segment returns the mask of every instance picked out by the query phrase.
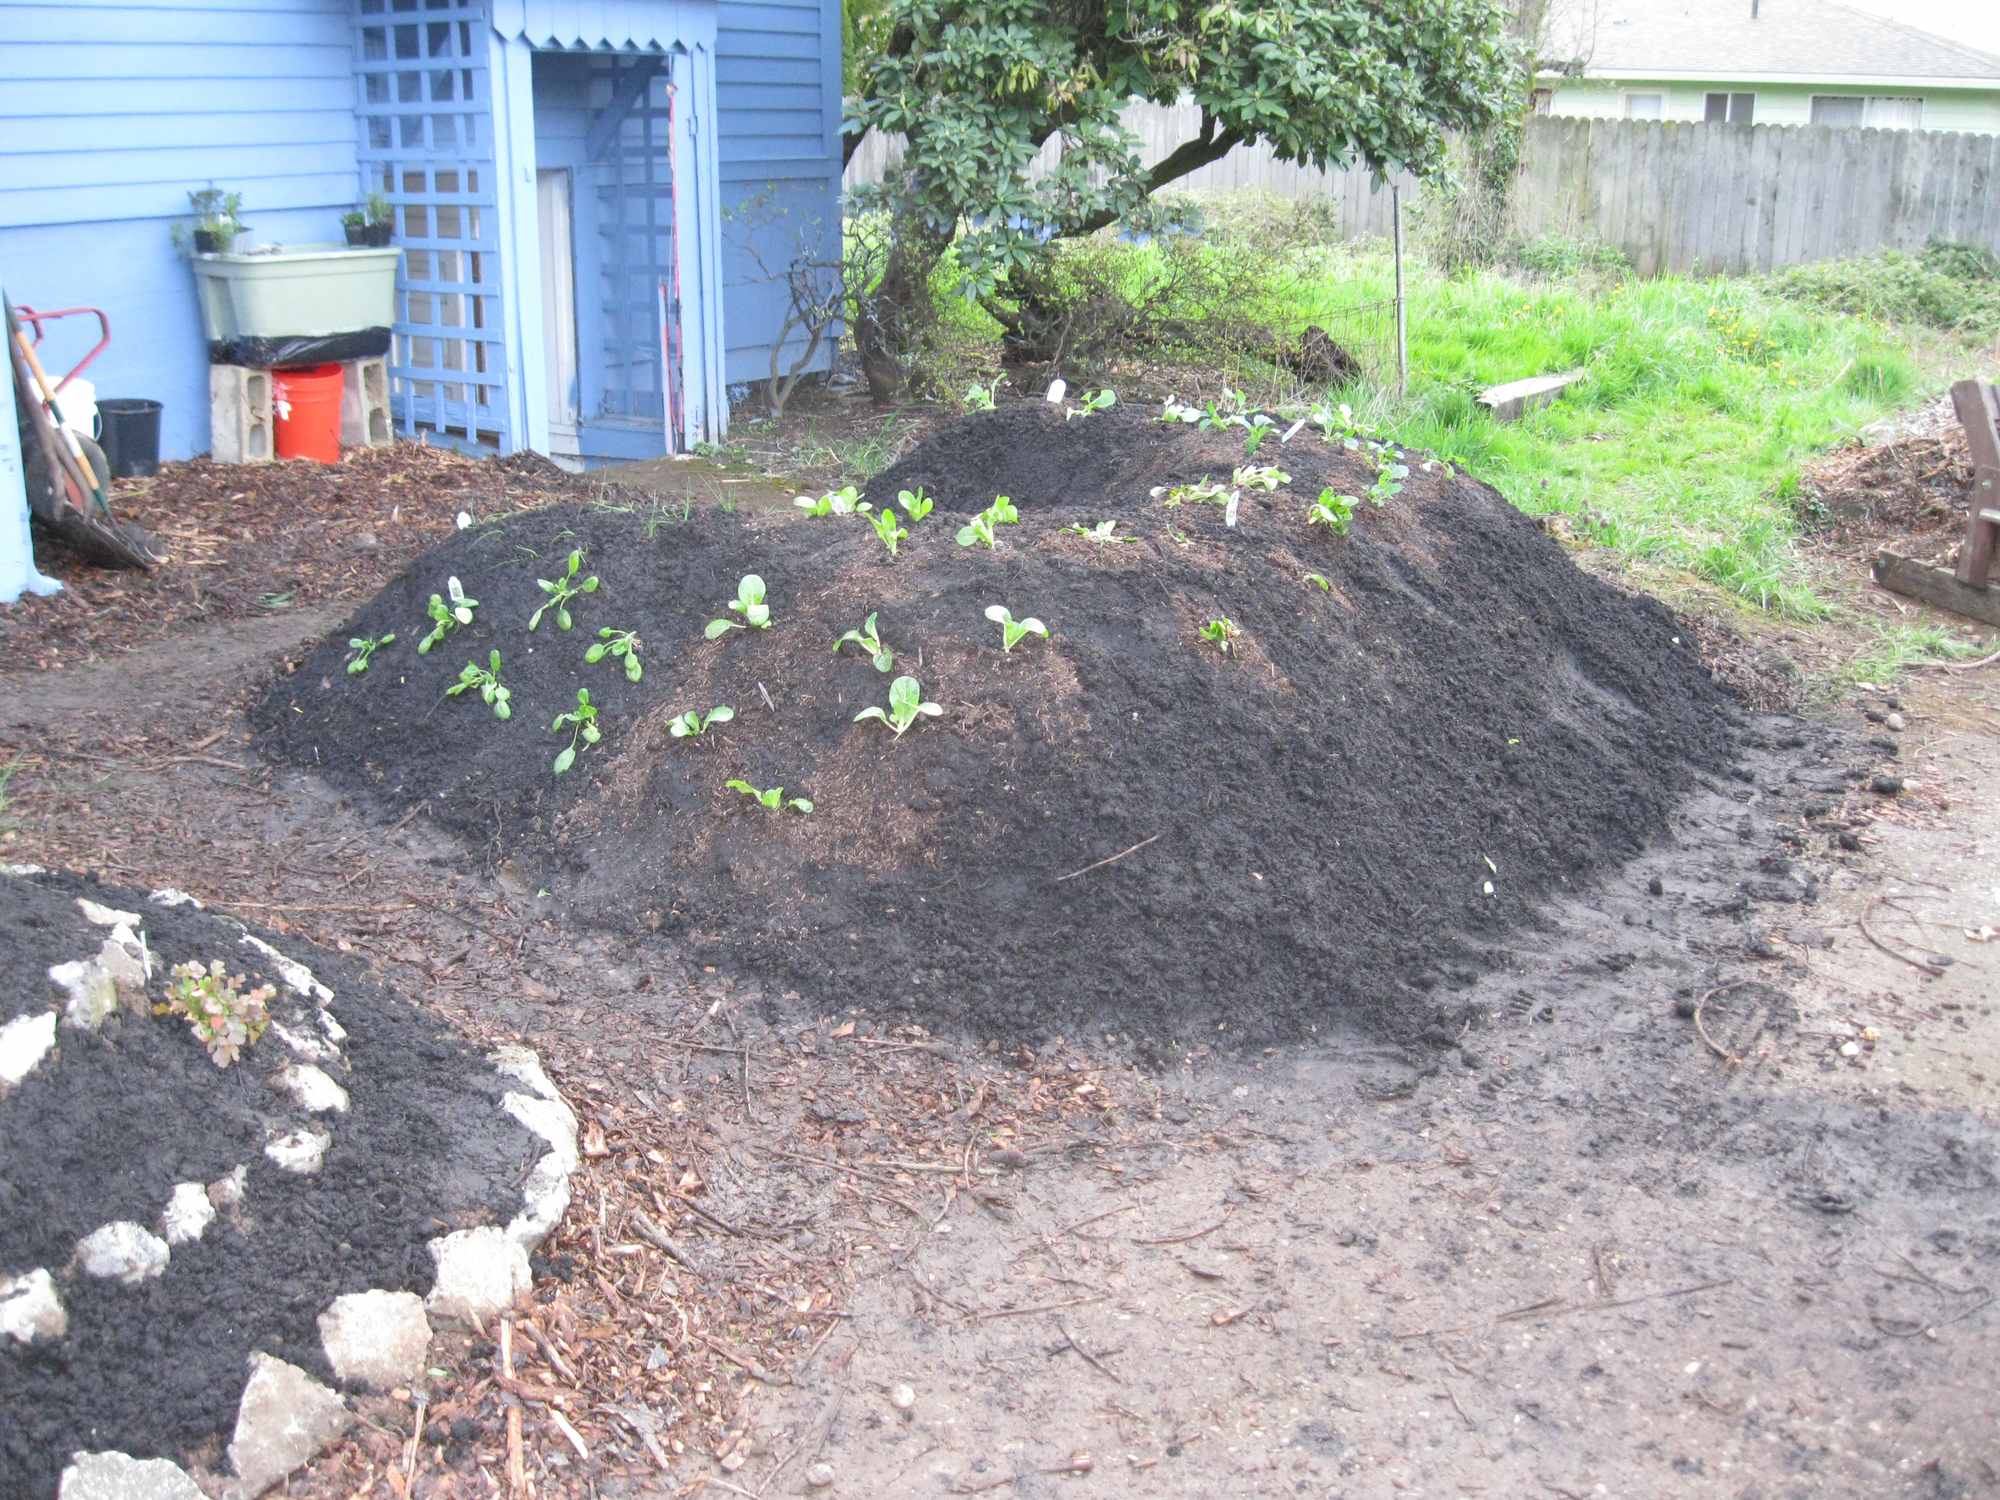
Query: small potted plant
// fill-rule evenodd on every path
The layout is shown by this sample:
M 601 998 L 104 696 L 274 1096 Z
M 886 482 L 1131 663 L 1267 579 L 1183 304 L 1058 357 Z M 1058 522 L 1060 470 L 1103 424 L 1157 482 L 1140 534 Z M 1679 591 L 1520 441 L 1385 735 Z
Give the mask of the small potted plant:
M 381 193 L 371 193 L 366 200 L 362 243 L 371 247 L 387 247 L 391 242 L 394 229 L 394 208 Z
M 206 189 L 189 192 L 189 200 L 195 216 L 191 231 L 192 249 L 197 254 L 228 253 L 235 240 L 249 228 L 240 221 L 241 193 L 221 191 L 211 183 Z M 177 242 L 185 244 L 190 234 L 188 226 L 177 226 L 174 233 Z
M 357 208 L 342 215 L 341 222 L 344 230 L 346 243 L 351 247 L 365 246 L 368 222 L 365 210 Z

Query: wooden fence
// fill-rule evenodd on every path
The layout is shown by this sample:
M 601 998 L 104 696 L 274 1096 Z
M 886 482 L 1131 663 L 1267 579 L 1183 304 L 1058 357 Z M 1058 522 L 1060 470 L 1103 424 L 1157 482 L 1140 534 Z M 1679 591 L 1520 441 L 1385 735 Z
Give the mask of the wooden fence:
M 1545 234 L 1597 238 L 1620 249 L 1641 273 L 1749 273 L 1892 248 L 1916 249 L 1932 238 L 1975 243 L 2000 253 L 2000 135 L 1806 126 L 1741 126 L 1543 117 L 1529 121 L 1512 209 L 1512 233 L 1523 238 Z M 1194 173 L 1176 185 L 1191 192 L 1253 188 L 1294 197 L 1323 194 L 1337 198 L 1342 231 L 1355 238 L 1389 234 L 1390 194 L 1361 170 L 1328 174 L 1274 160 L 1268 147 L 1254 144 Z M 1197 130 L 1198 110 L 1134 104 L 1124 121 L 1145 143 L 1143 160 L 1156 160 Z M 870 137 L 849 165 L 848 184 L 878 181 L 901 155 L 901 142 Z

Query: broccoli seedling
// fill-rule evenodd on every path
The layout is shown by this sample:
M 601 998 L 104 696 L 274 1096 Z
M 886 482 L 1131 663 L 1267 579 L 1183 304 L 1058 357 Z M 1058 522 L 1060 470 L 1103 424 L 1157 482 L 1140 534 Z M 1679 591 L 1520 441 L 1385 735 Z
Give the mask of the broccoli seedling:
M 923 700 L 921 685 L 915 677 L 898 676 L 890 685 L 888 710 L 878 706 L 867 707 L 855 716 L 854 723 L 872 719 L 881 721 L 899 738 L 921 717 L 939 717 L 943 711 L 940 705 Z
M 1272 492 L 1281 486 L 1290 482 L 1291 475 L 1274 466 L 1247 466 L 1236 468 L 1233 472 L 1233 482 L 1242 488 L 1257 489 Z
M 1272 432 L 1274 424 L 1270 416 L 1258 412 L 1254 417 L 1239 420 L 1245 428 L 1244 449 L 1246 458 L 1254 457 L 1262 443 Z
M 1231 489 L 1211 477 L 1205 477 L 1196 483 L 1156 487 L 1150 491 L 1151 497 L 1159 500 L 1169 508 L 1177 507 L 1185 502 L 1206 503 L 1227 506 Z
M 449 634 L 462 626 L 471 625 L 479 601 L 465 596 L 458 577 L 450 576 L 447 582 L 447 598 L 434 593 L 429 597 L 426 614 L 433 623 L 431 630 L 417 643 L 418 654 L 426 654 Z
M 1104 520 L 1089 528 L 1079 524 L 1072 524 L 1061 529 L 1097 543 L 1135 543 L 1139 538 L 1116 535 L 1116 522 L 1112 520 Z
M 482 699 L 491 709 L 496 719 L 504 721 L 511 718 L 510 690 L 500 683 L 498 675 L 502 660 L 500 651 L 495 649 L 490 652 L 488 666 L 483 668 L 473 662 L 467 661 L 457 681 L 446 689 L 446 695 L 456 697 L 476 687 L 479 691 Z
M 990 551 L 996 546 L 996 528 L 1003 524 L 1019 524 L 1019 511 L 1007 496 L 997 496 L 993 503 L 972 518 L 956 535 L 957 544 L 967 548 L 983 542 Z
M 985 608 L 985 617 L 1000 624 L 1003 632 L 1003 653 L 1010 653 L 1014 646 L 1024 637 L 1031 634 L 1046 638 L 1049 634 L 1047 627 L 1037 618 L 1029 617 L 1017 622 L 1004 605 L 994 604 Z
M 994 411 L 998 387 L 1008 380 L 1003 373 L 987 383 L 974 382 L 969 385 L 962 402 L 965 408 L 969 412 L 989 412 Z
M 1320 428 L 1326 439 L 1351 450 L 1358 447 L 1360 430 L 1350 406 L 1344 402 L 1336 408 L 1323 402 L 1309 413 L 1309 420 Z
M 624 674 L 629 681 L 638 682 L 643 677 L 643 669 L 639 654 L 643 642 L 637 632 L 616 630 L 604 626 L 599 632 L 599 640 L 588 648 L 585 654 L 586 664 L 598 664 L 608 655 L 622 662 Z
M 1350 528 L 1352 515 L 1356 504 L 1354 497 L 1337 493 L 1328 486 L 1309 506 L 1307 514 L 1308 525 L 1325 525 L 1337 535 L 1346 536 Z
M 793 499 L 794 506 L 806 511 L 808 515 L 818 518 L 868 513 L 872 508 L 869 502 L 860 500 L 857 487 L 850 485 L 839 490 L 828 492 L 817 497 L 799 495 Z
M 528 625 L 529 632 L 535 632 L 544 613 L 554 609 L 557 626 L 566 633 L 573 627 L 573 618 L 567 604 L 571 599 L 597 591 L 600 581 L 597 574 L 578 579 L 585 554 L 582 548 L 569 552 L 565 572 L 555 580 L 537 579 L 538 588 L 550 596 L 531 615 Z
M 689 710 L 676 717 L 669 725 L 669 733 L 676 738 L 700 737 L 710 725 L 732 721 L 735 716 L 733 708 L 726 705 L 717 705 L 705 716 L 696 710 Z
M 771 621 L 764 582 L 759 575 L 750 574 L 740 578 L 737 597 L 727 603 L 726 608 L 743 616 L 742 622 L 721 618 L 710 620 L 705 629 L 705 638 L 715 640 L 730 630 L 748 628 L 769 629 Z
M 346 670 L 349 675 L 358 675 L 367 672 L 373 653 L 396 640 L 396 634 L 391 632 L 379 637 L 357 637 L 349 639 L 348 644 L 353 653 L 346 660 Z
M 1087 417 L 1096 412 L 1110 409 L 1116 402 L 1115 392 L 1107 387 L 1106 389 L 1087 391 L 1081 396 L 1078 406 L 1065 409 L 1065 420 Z
M 843 646 L 851 642 L 859 646 L 869 655 L 876 670 L 886 673 L 893 667 L 894 653 L 881 642 L 877 628 L 877 613 L 871 612 L 860 629 L 848 631 L 834 642 L 833 651 L 838 654 Z
M 897 555 L 900 542 L 908 538 L 910 532 L 900 525 L 895 511 L 885 508 L 870 519 L 876 534 L 892 557 Z
M 1163 401 L 1158 420 L 1165 423 L 1173 424 L 1178 423 L 1191 425 L 1202 421 L 1203 413 L 1202 408 L 1180 402 L 1177 397 L 1170 395 Z
M 1214 644 L 1225 656 L 1232 653 L 1234 640 L 1240 633 L 1239 628 L 1227 616 L 1209 620 L 1199 631 L 1201 638 Z
M 565 728 L 571 731 L 570 742 L 553 760 L 553 773 L 560 776 L 572 767 L 578 753 L 579 741 L 586 747 L 598 744 L 602 734 L 597 725 L 598 709 L 592 702 L 587 688 L 578 688 L 577 693 L 577 707 L 558 715 L 552 720 L 551 733 L 561 733 Z
M 726 782 L 726 788 L 751 798 L 768 812 L 776 813 L 785 808 L 790 808 L 802 814 L 810 814 L 814 809 L 814 802 L 803 797 L 784 798 L 782 786 L 761 790 L 742 778 L 734 778 Z
M 1324 575 L 1314 572 L 1308 572 L 1303 575 L 1304 581 L 1315 584 L 1324 592 L 1330 592 L 1331 588 L 1330 580 Z
M 915 491 L 903 490 L 898 492 L 897 501 L 912 522 L 920 522 L 930 514 L 934 506 L 934 501 L 926 496 L 923 489 L 920 485 Z
M 1369 501 L 1378 507 L 1383 505 L 1401 491 L 1410 470 L 1406 464 L 1392 461 L 1387 455 L 1394 450 L 1385 449 L 1377 457 L 1378 466 L 1377 477 L 1368 494 Z

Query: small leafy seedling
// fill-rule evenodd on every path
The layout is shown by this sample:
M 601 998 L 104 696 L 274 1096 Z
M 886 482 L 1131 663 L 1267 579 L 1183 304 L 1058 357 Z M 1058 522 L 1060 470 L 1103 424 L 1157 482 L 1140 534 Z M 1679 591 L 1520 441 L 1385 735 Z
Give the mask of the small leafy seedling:
M 1176 396 L 1170 395 L 1163 401 L 1158 420 L 1165 423 L 1193 425 L 1202 421 L 1203 417 L 1202 408 L 1180 402 Z
M 240 1057 L 241 1049 L 259 1040 L 269 1025 L 267 1003 L 277 994 L 274 986 L 267 984 L 243 991 L 244 975 L 229 976 L 219 958 L 205 968 L 197 961 L 173 965 L 166 1002 L 152 1005 L 154 1015 L 180 1015 L 186 1019 L 195 1037 L 218 1068 L 226 1068 Z
M 993 503 L 972 518 L 956 535 L 957 544 L 963 547 L 970 547 L 982 542 L 990 550 L 996 546 L 996 528 L 1003 524 L 1019 524 L 1019 510 L 1007 496 L 997 496 Z
M 1177 507 L 1186 502 L 1207 503 L 1226 506 L 1231 492 L 1229 488 L 1211 477 L 1205 477 L 1201 480 L 1190 484 L 1156 487 L 1150 491 L 1151 496 L 1170 508 Z
M 550 596 L 531 615 L 528 625 L 529 632 L 536 631 L 544 614 L 553 609 L 558 627 L 565 632 L 573 627 L 573 617 L 567 605 L 571 599 L 597 591 L 600 581 L 597 575 L 578 578 L 585 556 L 581 548 L 568 553 L 565 572 L 555 580 L 537 579 L 538 588 Z
M 1353 497 L 1335 492 L 1331 487 L 1326 487 L 1309 506 L 1307 514 L 1308 525 L 1324 525 L 1337 535 L 1344 536 L 1348 534 L 1356 501 Z
M 730 630 L 746 628 L 769 629 L 771 624 L 770 611 L 766 601 L 765 583 L 759 575 L 751 574 L 740 578 L 737 597 L 726 604 L 728 610 L 744 616 L 741 622 L 722 618 L 712 619 L 706 626 L 705 635 L 708 640 L 715 640 Z
M 994 411 L 998 387 L 1006 382 L 1007 378 L 1003 373 L 987 383 L 974 382 L 970 384 L 963 399 L 964 408 L 970 412 L 989 412 Z
M 431 594 L 427 607 L 427 615 L 433 623 L 431 630 L 417 643 L 418 654 L 426 654 L 449 634 L 462 626 L 471 625 L 479 601 L 465 595 L 458 577 L 450 576 L 447 582 L 447 597 Z
M 579 751 L 579 741 L 586 747 L 598 744 L 602 734 L 597 726 L 598 708 L 592 703 L 588 688 L 578 688 L 576 708 L 555 716 L 550 731 L 558 734 L 568 728 L 571 742 L 554 758 L 553 773 L 560 776 L 571 768 Z
M 596 664 L 604 660 L 607 655 L 622 663 L 624 673 L 629 682 L 638 682 L 643 677 L 643 668 L 639 654 L 643 642 L 637 632 L 616 630 L 604 626 L 598 633 L 600 639 L 586 650 L 585 659 L 588 664 Z
M 1261 412 L 1252 417 L 1243 420 L 1241 424 L 1245 427 L 1244 448 L 1246 458 L 1253 458 L 1265 439 L 1272 434 L 1275 425 L 1270 417 Z
M 926 496 L 923 489 L 920 485 L 915 491 L 903 490 L 898 492 L 897 501 L 912 522 L 920 522 L 931 513 L 935 502 Z
M 761 790 L 742 778 L 733 778 L 726 783 L 726 788 L 751 798 L 767 811 L 773 813 L 789 808 L 803 814 L 810 814 L 814 809 L 813 801 L 802 797 L 784 798 L 782 786 Z
M 349 639 L 348 644 L 353 653 L 347 659 L 346 670 L 349 675 L 358 675 L 367 672 L 373 653 L 395 641 L 396 635 L 391 632 L 379 637 L 357 637 Z
M 1233 483 L 1245 489 L 1259 489 L 1270 492 L 1289 482 L 1292 476 L 1275 466 L 1244 466 L 1233 470 Z
M 833 651 L 838 654 L 844 645 L 851 643 L 858 645 L 871 659 L 876 670 L 886 673 L 893 667 L 894 653 L 882 643 L 877 628 L 877 613 L 871 613 L 860 629 L 847 631 L 834 644 Z
M 1324 592 L 1331 592 L 1331 581 L 1324 575 L 1314 572 L 1308 572 L 1302 576 L 1306 582 L 1317 585 Z
M 1409 471 L 1407 464 L 1394 461 L 1391 456 L 1394 450 L 1384 449 L 1377 457 L 1378 468 L 1377 477 L 1367 496 L 1372 504 L 1380 506 L 1401 492 Z
M 890 686 L 888 709 L 873 705 L 854 716 L 856 723 L 871 719 L 882 721 L 899 739 L 921 717 L 939 717 L 943 711 L 941 705 L 923 700 L 921 685 L 917 679 L 906 675 L 897 677 Z
M 1115 405 L 1116 399 L 1114 390 L 1106 389 L 1087 391 L 1082 395 L 1077 406 L 1065 410 L 1065 420 L 1086 417 L 1097 412 L 1107 410 Z
M 1342 402 L 1337 408 L 1323 403 L 1312 410 L 1308 418 L 1321 429 L 1326 439 L 1350 450 L 1359 448 L 1360 430 L 1351 406 Z
M 705 716 L 696 710 L 686 711 L 670 722 L 669 731 L 672 736 L 678 738 L 700 737 L 710 725 L 733 721 L 735 714 L 733 708 L 726 705 L 717 705 Z
M 1116 535 L 1116 522 L 1112 520 L 1104 520 L 1091 527 L 1086 527 L 1080 524 L 1072 524 L 1063 528 L 1063 532 L 1072 533 L 1089 540 L 1100 543 L 1132 543 L 1138 541 L 1137 537 L 1121 536 Z
M 1234 640 L 1240 633 L 1239 628 L 1227 616 L 1209 620 L 1199 631 L 1201 638 L 1212 643 L 1226 656 L 1232 653 Z
M 446 689 L 447 695 L 455 697 L 476 688 L 497 719 L 504 721 L 511 718 L 511 693 L 498 679 L 502 660 L 500 651 L 495 649 L 490 652 L 488 665 L 483 668 L 471 661 L 467 662 L 457 681 Z
M 1046 638 L 1049 633 L 1044 623 L 1037 618 L 1031 617 L 1016 621 L 1004 605 L 996 604 L 986 607 L 985 617 L 1001 625 L 1003 633 L 1003 652 L 1009 653 L 1022 638 L 1030 634 Z
M 814 497 L 800 495 L 794 498 L 793 504 L 815 518 L 864 514 L 872 510 L 870 503 L 859 499 L 859 492 L 855 486 L 849 486 Z
M 909 537 L 909 531 L 900 525 L 895 511 L 885 508 L 870 519 L 876 534 L 892 557 L 897 555 L 900 543 Z

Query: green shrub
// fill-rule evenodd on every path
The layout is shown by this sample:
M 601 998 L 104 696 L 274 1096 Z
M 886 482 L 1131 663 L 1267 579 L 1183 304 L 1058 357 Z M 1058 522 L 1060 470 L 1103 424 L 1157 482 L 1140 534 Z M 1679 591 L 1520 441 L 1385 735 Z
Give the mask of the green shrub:
M 1980 336 L 2000 331 L 2000 261 L 1980 247 L 1934 242 L 1918 255 L 1888 250 L 1866 258 L 1793 267 L 1768 278 L 1768 287 L 1781 297 L 1823 310 L 1849 313 L 1891 323 L 1913 324 Z
M 1570 280 L 1588 272 L 1615 277 L 1630 274 L 1630 262 L 1617 247 L 1593 238 L 1575 238 L 1545 234 L 1513 245 L 1506 257 L 1508 263 L 1528 274 L 1553 279 Z

